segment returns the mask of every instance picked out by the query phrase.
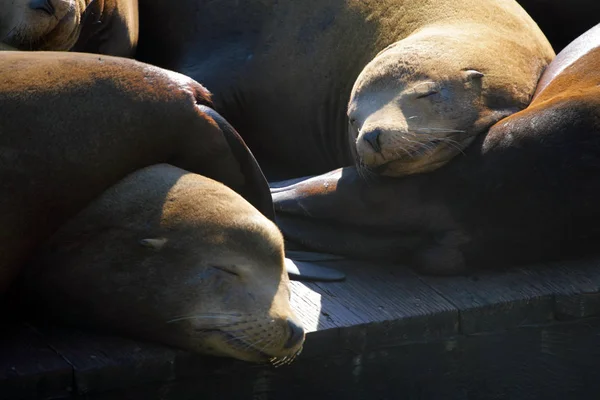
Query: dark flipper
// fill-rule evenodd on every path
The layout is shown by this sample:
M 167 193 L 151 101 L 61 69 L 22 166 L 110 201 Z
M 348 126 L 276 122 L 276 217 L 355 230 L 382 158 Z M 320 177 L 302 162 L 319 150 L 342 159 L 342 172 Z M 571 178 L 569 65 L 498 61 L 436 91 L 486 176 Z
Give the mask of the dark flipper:
M 457 234 L 452 219 L 438 202 L 426 201 L 423 188 L 427 185 L 427 178 L 423 176 L 398 180 L 384 178 L 368 181 L 361 178 L 355 168 L 344 168 L 318 176 L 293 181 L 289 186 L 271 184 L 278 225 L 287 240 L 301 247 L 319 253 L 288 253 L 291 258 L 314 260 L 330 259 L 336 255 L 368 260 L 410 263 L 425 273 L 442 274 L 452 274 L 462 271 L 464 262 L 456 248 L 457 244 L 462 238 Z M 431 221 L 435 221 L 435 230 L 431 230 Z
M 315 262 L 299 261 L 293 260 L 286 257 L 285 262 L 286 269 L 291 280 L 304 281 L 316 281 L 327 282 L 340 281 L 344 280 L 346 276 L 343 272 L 320 265 Z
M 231 187 L 268 218 L 273 221 L 275 220 L 272 199 L 269 190 L 269 185 L 261 169 L 252 153 L 235 129 L 219 114 L 211 108 L 203 105 L 197 105 L 208 117 L 212 118 L 222 132 L 227 142 L 234 157 L 239 164 L 239 169 L 244 178 L 243 186 L 237 187 Z

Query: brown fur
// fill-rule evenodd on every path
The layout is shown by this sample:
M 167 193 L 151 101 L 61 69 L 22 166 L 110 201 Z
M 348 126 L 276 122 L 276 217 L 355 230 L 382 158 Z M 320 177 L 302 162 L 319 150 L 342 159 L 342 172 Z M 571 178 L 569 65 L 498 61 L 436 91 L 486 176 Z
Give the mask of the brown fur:
M 3 52 L 0 62 L 0 293 L 10 285 L 22 264 L 37 245 L 51 234 L 67 219 L 128 173 L 152 164 L 166 162 L 221 181 L 240 193 L 266 215 L 272 216 L 272 205 L 266 182 L 253 157 L 232 127 L 212 110 L 204 105 L 210 102 L 207 90 L 187 77 L 131 60 L 98 55 L 45 52 Z
M 423 272 L 435 274 L 462 274 L 466 269 L 503 268 L 521 264 L 573 259 L 597 253 L 600 239 L 600 103 L 600 29 L 593 28 L 564 49 L 549 66 L 540 80 L 546 83 L 527 108 L 500 121 L 475 140 L 462 157 L 458 157 L 445 167 L 431 173 L 396 179 L 377 178 L 371 181 L 360 179 L 355 168 L 344 168 L 281 188 L 273 191 L 278 223 L 286 237 L 313 250 L 369 259 L 377 258 L 411 263 Z
M 131 57 L 135 53 L 138 37 L 138 9 L 137 0 L 47 0 L 51 5 L 51 13 L 31 7 L 32 0 L 0 0 L 0 41 L 20 50 L 70 51 L 87 52 L 126 57 Z
M 199 353 L 231 357 L 248 361 L 282 363 L 291 361 L 302 348 L 304 336 L 301 328 L 292 331 L 289 320 L 301 327 L 289 304 L 289 282 L 284 266 L 283 238 L 275 225 L 235 192 L 216 181 L 164 164 L 142 169 L 124 178 L 64 225 L 37 254 L 21 280 L 25 294 L 37 309 L 71 323 L 159 342 Z
M 430 37 L 444 46 L 415 46 L 415 54 L 445 61 L 439 65 L 453 70 L 442 71 L 453 77 L 463 68 L 480 70 L 485 76 L 477 92 L 484 104 L 475 104 L 474 120 L 484 122 L 478 128 L 483 130 L 505 115 L 526 106 L 543 69 L 555 54 L 537 26 L 514 0 L 304 0 L 250 0 L 246 1 L 224 0 L 217 2 L 193 0 L 140 0 L 140 15 L 143 22 L 138 59 L 178 71 L 198 79 L 214 93 L 216 107 L 240 132 L 263 166 L 273 173 L 281 171 L 284 176 L 305 175 L 319 173 L 353 163 L 350 144 L 346 111 L 352 88 L 364 67 L 389 45 L 403 46 L 406 40 L 425 29 L 439 29 L 438 35 Z M 447 48 L 443 38 L 457 38 L 456 44 Z
M 533 31 L 532 23 L 510 32 L 499 30 L 497 20 L 486 24 L 468 22 L 469 18 L 464 17 L 450 23 L 436 24 L 421 29 L 378 54 L 363 70 L 355 83 L 348 108 L 351 135 L 361 164 L 381 174 L 396 177 L 435 170 L 463 152 L 476 137 L 500 119 L 525 108 L 529 103 L 538 78 L 553 56 L 552 50 L 540 33 L 537 42 L 527 35 Z M 515 3 L 510 10 L 516 13 L 518 7 Z

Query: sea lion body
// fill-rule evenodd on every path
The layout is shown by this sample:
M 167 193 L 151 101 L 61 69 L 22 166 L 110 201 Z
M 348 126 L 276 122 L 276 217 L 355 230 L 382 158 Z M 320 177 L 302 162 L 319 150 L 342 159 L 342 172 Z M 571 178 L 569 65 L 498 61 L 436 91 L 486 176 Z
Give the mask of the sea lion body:
M 600 199 L 600 49 L 600 31 L 595 29 L 563 50 L 567 54 L 578 47 L 581 55 L 575 62 L 558 54 L 558 66 L 550 65 L 548 69 L 551 78 L 529 107 L 498 122 L 485 135 L 481 135 L 465 152 L 465 156 L 457 158 L 443 168 L 430 173 L 398 179 L 362 179 L 354 168 L 345 168 L 273 191 L 278 224 L 287 238 L 315 250 L 360 257 L 410 261 L 422 271 L 435 274 L 454 274 L 464 272 L 466 268 L 506 267 L 510 265 L 576 258 L 595 252 L 600 238 L 600 211 L 597 206 Z M 561 68 L 566 59 L 569 65 Z M 554 75 L 555 68 L 562 70 Z
M 424 30 L 443 38 L 460 31 L 469 33 L 469 39 L 461 37 L 452 44 L 455 48 L 465 41 L 473 43 L 464 47 L 464 65 L 455 60 L 460 68 L 481 70 L 484 75 L 482 92 L 492 87 L 495 94 L 486 105 L 473 105 L 484 114 L 495 109 L 514 108 L 513 112 L 526 106 L 541 72 L 555 54 L 538 27 L 514 1 L 436 0 L 344 1 L 340 0 L 274 1 L 253 0 L 242 2 L 231 0 L 215 2 L 186 0 L 175 3 L 167 0 L 141 0 L 140 17 L 144 22 L 140 35 L 138 59 L 198 78 L 213 93 L 216 107 L 238 129 L 265 169 L 273 175 L 297 176 L 323 172 L 354 162 L 351 149 L 354 139 L 348 129 L 347 107 L 351 92 L 360 73 L 382 50 L 395 43 L 401 47 L 404 40 Z M 424 49 L 431 58 L 444 57 L 444 47 Z M 452 58 L 460 57 L 461 52 L 451 50 Z M 445 75 L 459 76 L 460 70 Z M 499 93 L 497 87 L 506 89 Z
M 129 173 L 152 164 L 166 162 L 221 181 L 240 193 L 262 212 L 272 217 L 272 205 L 266 181 L 253 157 L 233 128 L 210 108 L 210 94 L 202 86 L 185 76 L 127 59 L 78 53 L 36 52 L 4 52 L 0 60 L 0 293 L 8 287 L 22 264 L 38 244 L 59 228 L 61 224 L 112 185 Z
M 304 331 L 290 307 L 288 280 L 284 267 L 283 237 L 275 225 L 234 191 L 216 181 L 165 164 L 139 169 L 114 185 L 61 227 L 39 251 L 24 271 L 20 289 L 39 312 L 77 325 L 163 343 L 199 353 L 231 357 L 254 362 L 289 362 L 300 352 L 304 338 Z
M 96 53 L 124 57 L 132 57 L 136 50 L 139 30 L 138 7 L 137 0 L 2 0 L 0 4 L 0 41 L 20 50 L 65 51 Z

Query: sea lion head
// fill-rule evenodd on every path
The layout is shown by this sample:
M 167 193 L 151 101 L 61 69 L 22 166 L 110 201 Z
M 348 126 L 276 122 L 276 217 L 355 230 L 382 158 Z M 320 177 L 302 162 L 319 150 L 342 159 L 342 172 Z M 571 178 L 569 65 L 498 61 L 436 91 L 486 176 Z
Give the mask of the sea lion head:
M 43 305 L 62 320 L 163 343 L 198 353 L 229 357 L 254 362 L 289 363 L 301 351 L 305 336 L 303 328 L 291 308 L 288 276 L 284 268 L 283 238 L 277 227 L 234 191 L 216 181 L 166 165 L 157 165 L 136 172 L 114 186 L 62 228 L 32 264 L 26 282 Z
M 489 83 L 486 68 L 480 63 L 486 60 L 480 56 L 482 43 L 465 43 L 469 38 L 462 40 L 459 33 L 453 31 L 429 33 L 415 34 L 384 49 L 366 65 L 355 82 L 348 105 L 349 135 L 358 165 L 382 175 L 394 177 L 430 171 L 439 168 L 465 149 L 483 128 L 491 126 L 498 118 L 483 118 L 491 115 L 487 95 L 494 90 Z
M 79 38 L 83 14 L 89 3 L 102 0 L 0 0 L 0 41 L 21 50 L 35 50 L 66 51 L 72 48 Z

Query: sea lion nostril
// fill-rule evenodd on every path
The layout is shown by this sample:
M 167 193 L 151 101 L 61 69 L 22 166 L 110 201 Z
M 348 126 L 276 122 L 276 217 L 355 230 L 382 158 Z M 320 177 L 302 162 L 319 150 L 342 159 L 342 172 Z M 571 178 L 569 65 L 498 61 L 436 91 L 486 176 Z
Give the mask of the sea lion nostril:
M 289 349 L 294 347 L 300 343 L 304 338 L 304 331 L 303 327 L 287 317 L 287 322 L 289 329 L 289 337 L 287 341 L 284 346 L 284 348 Z
M 55 11 L 55 9 L 51 1 L 52 0 L 31 0 L 29 4 L 30 8 L 34 10 L 38 10 L 43 11 L 50 15 L 54 15 Z
M 381 131 L 378 129 L 376 129 L 363 135 L 363 140 L 370 144 L 373 149 L 377 152 L 381 152 L 380 139 Z

